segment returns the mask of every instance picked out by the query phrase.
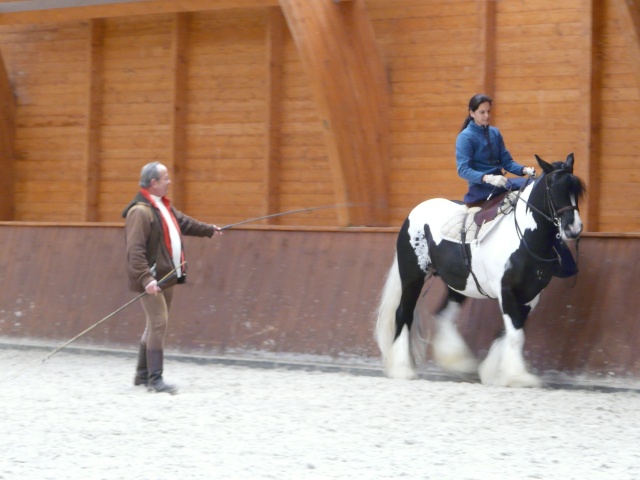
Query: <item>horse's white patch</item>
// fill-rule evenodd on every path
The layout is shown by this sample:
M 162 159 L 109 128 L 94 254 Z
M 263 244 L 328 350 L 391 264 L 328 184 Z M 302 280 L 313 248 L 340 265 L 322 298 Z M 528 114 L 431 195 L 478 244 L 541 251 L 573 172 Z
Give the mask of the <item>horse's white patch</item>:
M 412 232 L 410 227 L 409 232 L 411 236 L 410 243 L 416 254 L 418 260 L 418 264 L 421 269 L 426 272 L 429 265 L 430 265 L 431 261 L 429 254 L 426 238 L 426 236 L 423 229 L 418 229 L 414 232 Z
M 426 219 L 429 219 L 429 226 L 434 242 L 438 245 L 442 240 L 441 231 L 443 222 L 450 218 L 452 210 L 457 210 L 461 206 L 448 200 L 436 198 L 423 202 L 414 208 L 408 217 L 409 221 L 408 233 L 410 237 L 410 243 L 418 259 L 418 265 L 425 273 L 431 263 L 425 232 Z

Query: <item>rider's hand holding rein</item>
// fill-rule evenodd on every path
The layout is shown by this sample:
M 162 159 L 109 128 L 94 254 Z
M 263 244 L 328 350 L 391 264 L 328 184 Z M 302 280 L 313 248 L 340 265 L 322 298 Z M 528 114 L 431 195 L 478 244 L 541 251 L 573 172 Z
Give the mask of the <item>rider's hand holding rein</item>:
M 535 168 L 531 167 L 524 167 L 523 170 L 522 174 L 527 176 L 534 177 L 536 176 L 536 173 Z
M 496 187 L 505 187 L 507 183 L 507 179 L 505 176 L 501 175 L 494 175 L 488 174 L 483 176 L 483 182 L 492 185 Z

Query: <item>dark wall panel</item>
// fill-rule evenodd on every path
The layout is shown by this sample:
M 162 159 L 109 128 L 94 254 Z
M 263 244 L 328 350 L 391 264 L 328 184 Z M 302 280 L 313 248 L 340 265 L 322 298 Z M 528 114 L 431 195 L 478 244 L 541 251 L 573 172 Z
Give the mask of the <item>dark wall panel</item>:
M 295 231 L 233 228 L 214 240 L 187 238 L 188 282 L 177 289 L 167 344 L 168 350 L 200 354 L 232 354 L 243 350 L 324 355 L 335 358 L 376 357 L 378 353 L 372 335 L 376 302 L 393 254 L 395 231 Z M 62 344 L 136 296 L 125 287 L 123 229 L 116 227 L 42 227 L 0 225 L 0 240 L 4 248 L 0 260 L 0 335 L 6 338 L 47 340 L 56 345 Z M 578 281 L 554 279 L 527 324 L 526 356 L 535 370 L 640 376 L 640 356 L 638 352 L 640 297 L 637 293 L 637 279 L 640 275 L 640 238 L 585 237 L 580 244 Z M 145 323 L 141 306 L 135 303 L 86 335 L 77 343 L 86 345 L 135 348 Z M 465 304 L 460 326 L 472 349 L 482 356 L 502 324 L 496 302 L 482 299 Z M 423 324 L 428 328 L 428 314 L 438 302 L 444 289 L 438 280 L 427 282 L 427 293 L 420 303 Z

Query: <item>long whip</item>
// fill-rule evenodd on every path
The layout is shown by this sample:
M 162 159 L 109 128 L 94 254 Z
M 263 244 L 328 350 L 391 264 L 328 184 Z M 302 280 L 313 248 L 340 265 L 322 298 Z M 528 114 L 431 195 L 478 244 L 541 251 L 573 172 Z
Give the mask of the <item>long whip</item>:
M 21 370 L 6 378 L 1 382 L 8 381 L 15 378 L 31 367 L 45 362 L 54 355 L 65 348 L 72 343 L 101 324 L 108 320 L 124 309 L 138 300 L 142 297 L 147 294 L 146 290 L 117 309 L 94 324 L 84 330 L 37 361 Z M 165 282 L 180 268 L 184 266 L 187 262 L 184 262 L 172 270 L 160 280 L 158 282 L 158 286 Z
M 291 214 L 308 212 L 316 210 L 325 209 L 344 207 L 351 207 L 356 205 L 348 202 L 348 204 L 339 204 L 319 206 L 300 209 L 293 210 L 277 213 L 265 215 L 257 217 L 224 226 L 219 229 L 222 231 L 245 224 L 269 218 L 277 217 Z
M 146 290 L 94 324 L 84 330 L 37 361 L 21 370 L 0 381 L 2 383 L 15 378 L 31 367 L 45 362 L 57 353 L 101 324 L 105 322 L 147 294 Z M 240 225 L 265 219 L 297 213 L 301 213 L 310 211 L 347 206 L 354 206 L 354 204 L 336 204 L 300 209 L 260 216 L 221 227 L 220 231 L 226 230 Z M 160 285 L 171 277 L 178 269 L 185 265 L 185 261 L 162 278 L 157 284 Z

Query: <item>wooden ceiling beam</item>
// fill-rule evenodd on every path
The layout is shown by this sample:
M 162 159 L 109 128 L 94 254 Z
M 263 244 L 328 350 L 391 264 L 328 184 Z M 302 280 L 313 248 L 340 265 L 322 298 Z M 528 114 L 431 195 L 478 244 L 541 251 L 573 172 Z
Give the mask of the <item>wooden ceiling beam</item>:
M 338 204 L 352 204 L 351 209 L 344 206 L 338 210 L 338 221 L 341 226 L 371 226 L 386 225 L 388 217 L 388 166 L 390 155 L 390 86 L 371 23 L 363 0 L 340 2 L 325 0 L 280 0 L 280 4 L 315 95 L 323 128 Z
M 131 0 L 58 0 L 54 2 L 50 0 L 16 0 L 7 2 L 0 2 L 0 25 L 44 23 L 58 23 L 103 18 L 167 13 L 202 11 L 221 9 L 269 7 L 278 5 L 278 0 Z

